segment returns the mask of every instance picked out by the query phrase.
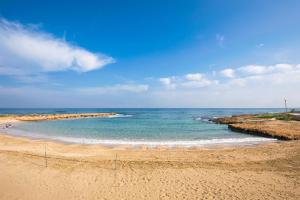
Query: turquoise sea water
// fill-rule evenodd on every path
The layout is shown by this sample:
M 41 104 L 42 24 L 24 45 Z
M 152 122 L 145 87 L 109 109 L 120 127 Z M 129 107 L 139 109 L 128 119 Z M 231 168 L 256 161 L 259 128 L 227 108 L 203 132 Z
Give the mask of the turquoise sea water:
M 11 128 L 4 130 L 9 134 L 38 138 L 42 138 L 58 140 L 75 143 L 114 145 L 122 144 L 127 145 L 143 145 L 156 146 L 160 145 L 171 146 L 195 146 L 236 144 L 234 145 L 253 144 L 273 140 L 273 139 L 247 135 L 230 131 L 226 125 L 220 125 L 209 122 L 207 118 L 247 113 L 254 113 L 277 112 L 282 111 L 282 109 L 190 109 L 63 109 L 0 109 L 0 114 L 36 114 L 41 113 L 45 114 L 60 113 L 108 112 L 117 112 L 118 116 L 107 118 L 90 118 L 32 122 L 23 122 L 17 123 Z

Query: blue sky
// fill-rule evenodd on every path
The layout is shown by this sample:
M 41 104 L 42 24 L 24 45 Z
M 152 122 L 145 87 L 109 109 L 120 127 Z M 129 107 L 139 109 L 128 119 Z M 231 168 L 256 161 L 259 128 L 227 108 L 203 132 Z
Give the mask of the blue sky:
M 300 82 L 300 5 L 299 1 L 177 1 L 86 1 L 69 3 L 69 1 L 11 1 L 5 0 L 0 2 L 0 107 L 277 107 L 283 105 L 283 98 L 287 98 L 290 106 L 300 107 L 300 98 L 299 88 Z

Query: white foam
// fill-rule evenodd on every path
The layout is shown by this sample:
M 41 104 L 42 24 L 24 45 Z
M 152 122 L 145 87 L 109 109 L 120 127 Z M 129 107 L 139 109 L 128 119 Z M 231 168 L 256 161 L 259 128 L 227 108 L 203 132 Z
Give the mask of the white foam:
M 116 114 L 108 117 L 111 118 L 120 118 L 127 117 L 131 117 L 134 115 L 124 114 Z
M 139 140 L 120 140 L 98 139 L 85 138 L 63 137 L 59 137 L 61 136 L 53 138 L 53 139 L 71 143 L 92 144 L 98 144 L 116 146 L 114 145 L 119 145 L 142 146 L 147 146 L 154 147 L 158 146 L 177 147 L 175 146 L 182 147 L 194 147 L 199 146 L 222 145 L 231 145 L 256 144 L 264 142 L 275 141 L 277 139 L 269 138 L 258 137 L 236 138 L 213 139 L 197 140 L 179 140 L 173 141 L 169 140 L 163 141 Z

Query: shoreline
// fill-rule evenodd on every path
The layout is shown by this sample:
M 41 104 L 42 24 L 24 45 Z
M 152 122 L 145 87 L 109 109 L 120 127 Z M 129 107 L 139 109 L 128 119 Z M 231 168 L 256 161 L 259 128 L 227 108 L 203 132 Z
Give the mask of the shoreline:
M 122 140 L 104 139 L 82 138 L 63 137 L 59 136 L 52 138 L 40 136 L 26 135 L 11 134 L 7 132 L 1 133 L 1 128 L 6 129 L 10 129 L 15 123 L 33 121 L 56 120 L 63 120 L 83 118 L 112 117 L 120 115 L 116 113 L 76 113 L 74 114 L 46 114 L 14 115 L 5 115 L 0 118 L 0 136 L 18 138 L 22 138 L 34 141 L 49 142 L 57 143 L 67 145 L 96 145 L 102 148 L 123 148 L 123 147 L 135 149 L 158 149 L 162 148 L 177 149 L 200 149 L 205 148 L 212 149 L 245 147 L 262 145 L 270 143 L 276 143 L 293 140 L 290 138 L 289 133 L 285 135 L 271 135 L 268 133 L 262 132 L 258 129 L 250 130 L 243 128 L 243 125 L 249 126 L 249 124 L 258 123 L 262 124 L 267 122 L 278 123 L 279 120 L 256 120 L 258 119 L 253 120 L 258 114 L 247 114 L 216 118 L 211 121 L 217 124 L 227 124 L 230 130 L 245 134 L 252 135 L 252 137 L 246 138 L 226 138 L 218 139 L 196 140 L 165 140 L 167 141 L 161 140 L 156 141 L 148 140 Z M 295 121 L 291 121 L 297 125 L 300 125 L 300 123 Z M 295 136 L 295 140 L 299 139 Z M 83 142 L 87 140 L 91 142 Z M 240 141 L 242 142 L 235 142 Z
M 144 153 L 148 151 L 149 152 L 180 152 L 184 151 L 188 152 L 192 152 L 219 151 L 220 153 L 223 151 L 235 151 L 251 149 L 253 150 L 258 149 L 267 148 L 270 146 L 278 145 L 281 146 L 289 146 L 289 144 L 298 145 L 300 150 L 300 140 L 287 141 L 283 141 L 277 140 L 271 142 L 260 143 L 252 145 L 233 145 L 227 146 L 222 145 L 210 147 L 211 146 L 198 146 L 188 147 L 178 146 L 174 147 L 162 146 L 157 146 L 153 147 L 145 145 L 140 146 L 124 145 L 114 145 L 108 146 L 100 144 L 69 143 L 62 141 L 57 140 L 32 138 L 20 136 L 16 136 L 3 133 L 0 132 L 0 151 L 10 150 L 22 153 L 29 152 L 33 155 L 44 155 L 44 150 L 45 145 L 55 151 L 47 151 L 48 156 L 55 155 L 59 155 L 68 157 L 63 150 L 67 149 L 71 152 L 73 148 L 79 151 L 83 156 L 88 158 L 90 156 L 89 151 L 91 149 L 98 151 L 103 151 L 110 152 L 108 151 L 129 152 L 138 152 L 140 151 Z M 42 145 L 42 148 L 37 152 L 38 147 Z
M 81 138 L 61 137 L 57 137 L 49 138 L 41 136 L 17 135 L 18 134 L 2 133 L 0 131 L 0 136 L 8 136 L 16 138 L 22 138 L 35 141 L 41 141 L 48 142 L 46 141 L 68 145 L 97 145 L 105 148 L 126 147 L 135 149 L 152 148 L 150 149 L 161 148 L 168 148 L 172 149 L 181 148 L 187 149 L 200 148 L 207 148 L 211 149 L 218 148 L 243 147 L 261 145 L 269 143 L 278 142 L 283 142 L 283 141 L 271 138 L 259 137 L 235 138 L 210 139 L 204 140 L 165 140 L 167 141 L 161 140 L 156 141 L 148 140 L 113 140 L 97 139 Z
M 151 148 L 161 147 L 172 148 L 194 148 L 203 147 L 214 148 L 236 146 L 248 146 L 262 144 L 271 142 L 275 142 L 278 140 L 287 140 L 286 137 L 271 136 L 268 134 L 261 134 L 256 130 L 254 131 L 235 128 L 233 126 L 248 123 L 248 121 L 243 121 L 245 117 L 247 119 L 252 119 L 254 115 L 241 115 L 239 116 L 216 118 L 214 122 L 219 124 L 219 120 L 223 124 L 228 124 L 228 128 L 237 132 L 252 135 L 245 138 L 229 138 L 194 140 L 120 140 L 108 139 L 86 138 L 81 138 L 60 136 L 56 136 L 52 138 L 46 136 L 34 134 L 14 133 L 7 131 L 3 134 L 19 137 L 24 137 L 35 140 L 46 140 L 56 142 L 62 142 L 68 144 L 102 145 L 107 147 L 122 146 L 130 146 L 133 148 L 142 148 L 145 146 Z M 65 120 L 83 118 L 108 117 L 113 117 L 119 115 L 116 113 L 81 113 L 77 114 L 54 114 L 38 115 L 34 114 L 26 115 L 5 115 L 0 118 L 0 128 L 9 129 L 13 126 L 14 123 L 23 122 L 34 121 L 57 120 Z M 239 123 L 235 121 L 240 120 Z M 249 123 L 253 123 L 253 119 L 252 121 Z
M 105 147 L 112 147 L 125 146 L 133 148 L 142 148 L 146 147 L 151 148 L 157 148 L 161 147 L 166 148 L 204 148 L 215 148 L 226 147 L 245 146 L 249 146 L 262 144 L 272 142 L 279 142 L 279 140 L 273 138 L 261 137 L 257 137 L 253 136 L 238 138 L 217 138 L 213 139 L 191 140 L 126 140 L 108 139 L 86 138 L 73 137 L 61 136 L 52 136 L 52 137 L 45 135 L 33 134 L 29 132 L 20 132 L 17 130 L 12 130 L 15 123 L 24 123 L 21 121 L 6 121 L 13 127 L 6 128 L 1 132 L 1 119 L 0 122 L 0 135 L 4 135 L 8 136 L 24 138 L 31 140 L 39 140 L 56 142 L 66 144 L 99 145 Z

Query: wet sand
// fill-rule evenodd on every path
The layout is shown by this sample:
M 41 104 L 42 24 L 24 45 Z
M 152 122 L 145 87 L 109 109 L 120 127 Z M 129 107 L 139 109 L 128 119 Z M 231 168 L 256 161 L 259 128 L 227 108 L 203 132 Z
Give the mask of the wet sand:
M 300 141 L 288 141 L 245 147 L 230 147 L 213 149 L 193 148 L 135 148 L 122 146 L 110 148 L 97 145 L 64 144 L 63 143 L 14 137 L 0 134 L 0 199 L 300 199 Z

